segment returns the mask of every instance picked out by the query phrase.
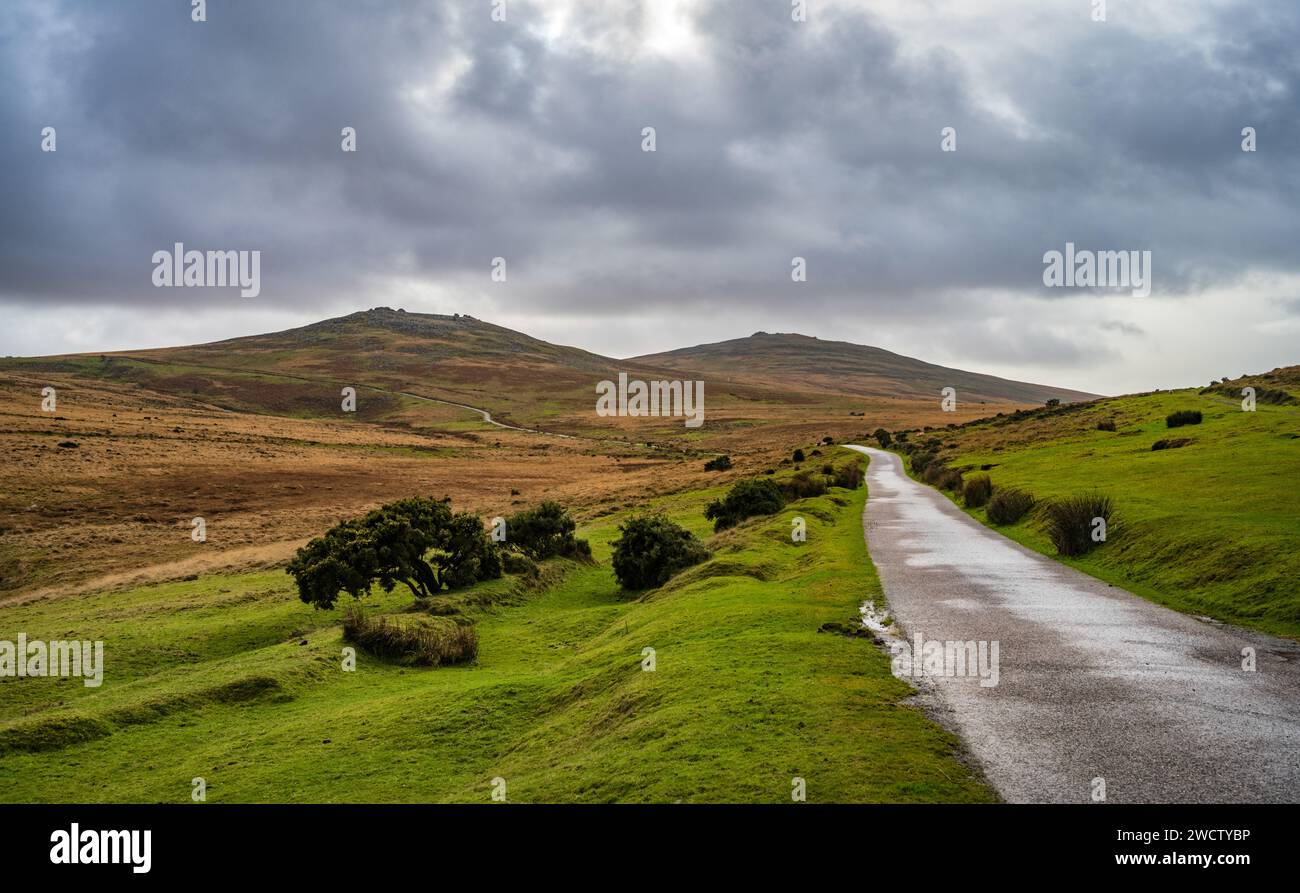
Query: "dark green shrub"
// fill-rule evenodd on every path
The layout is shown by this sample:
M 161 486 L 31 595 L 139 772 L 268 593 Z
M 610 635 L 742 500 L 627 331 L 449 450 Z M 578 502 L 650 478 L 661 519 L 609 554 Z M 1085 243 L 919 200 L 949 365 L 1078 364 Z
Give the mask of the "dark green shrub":
M 418 497 L 396 501 L 369 512 L 361 518 L 344 521 L 299 549 L 285 570 L 294 577 L 301 600 L 320 608 L 333 608 L 341 591 L 362 598 L 376 582 L 386 593 L 402 582 L 419 598 L 427 598 L 444 587 L 463 585 L 501 575 L 500 557 L 475 515 L 452 513 L 446 501 Z
M 1113 511 L 1112 500 L 1108 497 L 1097 493 L 1054 500 L 1045 507 L 1045 530 L 1060 555 L 1070 557 L 1082 555 L 1099 543 L 1093 539 L 1094 519 L 1101 518 L 1109 526 Z
M 889 431 L 878 427 L 872 436 L 876 439 L 882 449 L 886 449 L 890 446 L 892 439 Z
M 547 500 L 535 508 L 522 511 L 510 516 L 506 522 L 506 539 L 509 544 L 536 560 L 559 556 L 581 558 L 590 556 L 590 547 L 585 540 L 579 540 L 575 538 L 576 523 L 559 503 Z
M 678 572 L 709 558 L 709 551 L 688 531 L 664 517 L 656 515 L 632 518 L 620 527 L 620 538 L 613 543 L 613 570 L 623 589 L 636 590 L 661 586 Z
M 786 502 L 782 489 L 774 480 L 758 479 L 745 479 L 734 484 L 725 496 L 710 503 L 705 509 L 705 518 L 714 522 L 716 532 L 733 526 L 746 518 L 759 515 L 770 515 L 780 511 Z
M 724 455 L 708 460 L 703 467 L 707 471 L 724 471 L 732 468 L 732 460 L 728 455 Z
M 1114 420 L 1104 420 L 1098 421 L 1096 428 L 1100 431 L 1112 432 L 1116 431 L 1116 424 Z
M 834 444 L 834 438 L 830 436 L 826 436 L 822 438 L 822 445 L 830 445 Z
M 823 465 L 821 470 L 823 474 L 830 476 L 835 474 L 835 469 L 832 463 L 827 463 Z
M 987 474 L 976 474 L 965 480 L 962 493 L 964 503 L 966 507 L 974 508 L 986 505 L 992 493 L 992 482 Z
M 805 456 L 804 451 L 800 448 L 796 448 L 792 455 L 792 461 L 798 463 L 805 461 Z
M 999 487 L 994 489 L 987 503 L 987 515 L 990 522 L 997 525 L 1015 524 L 1034 506 L 1034 499 L 1029 493 L 1015 488 Z
M 445 542 L 439 545 L 440 553 L 435 560 L 440 562 L 441 582 L 449 589 L 462 588 L 483 580 L 502 577 L 502 565 L 501 552 L 487 535 L 478 517 L 469 513 L 458 513 L 452 517 Z
M 475 659 L 479 636 L 472 627 L 459 625 L 452 621 L 408 615 L 399 619 L 385 617 L 371 618 L 356 604 L 351 604 L 343 615 L 343 640 L 356 645 L 374 656 L 408 665 L 435 666 L 463 663 Z
M 1166 418 L 1166 424 L 1168 428 L 1180 427 L 1185 425 L 1200 424 L 1203 418 L 1200 410 L 1180 410 L 1170 414 Z

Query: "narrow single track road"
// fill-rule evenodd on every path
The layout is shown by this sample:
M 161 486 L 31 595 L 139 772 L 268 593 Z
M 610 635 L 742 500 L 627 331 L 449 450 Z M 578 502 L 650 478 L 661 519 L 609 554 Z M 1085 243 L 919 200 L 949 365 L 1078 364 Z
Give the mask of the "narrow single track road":
M 864 533 L 890 608 L 901 629 L 900 641 L 998 642 L 998 677 L 928 675 L 916 680 L 939 720 L 961 735 L 993 786 L 1011 802 L 1091 802 L 1103 782 L 1107 802 L 1300 802 L 1300 644 L 1202 620 L 1160 606 L 1023 547 L 967 516 L 942 494 L 907 477 L 898 455 L 871 448 L 848 446 L 870 457 Z M 1243 670 L 1243 649 L 1253 649 L 1257 669 Z

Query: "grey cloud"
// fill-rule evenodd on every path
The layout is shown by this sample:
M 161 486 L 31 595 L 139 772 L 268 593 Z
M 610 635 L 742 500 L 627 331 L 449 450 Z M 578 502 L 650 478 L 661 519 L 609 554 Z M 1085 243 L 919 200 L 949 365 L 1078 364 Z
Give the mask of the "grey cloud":
M 1125 335 L 1140 336 L 1145 334 L 1145 330 L 1140 326 L 1119 320 L 1108 320 L 1099 324 L 1099 328 L 1105 331 L 1117 332 Z
M 559 36 L 542 36 L 548 6 L 511 1 L 506 24 L 490 22 L 487 5 L 230 0 L 210 6 L 208 23 L 191 23 L 185 4 L 10 1 L 1 11 L 0 180 L 10 201 L 0 225 L 0 301 L 9 306 L 150 308 L 176 303 L 175 293 L 149 287 L 150 254 L 173 243 L 263 250 L 263 303 L 279 312 L 386 303 L 379 289 L 390 273 L 471 296 L 487 287 L 488 261 L 499 254 L 511 262 L 510 300 L 536 314 L 581 315 L 808 312 L 917 326 L 942 309 L 960 331 L 986 340 L 974 353 L 1030 364 L 1084 363 L 1096 347 L 1030 324 L 1015 333 L 996 326 L 978 295 L 993 291 L 1053 302 L 1067 295 L 1041 285 L 1042 253 L 1073 241 L 1082 248 L 1152 250 L 1156 296 L 1191 294 L 1231 284 L 1250 273 L 1296 273 L 1300 177 L 1297 161 L 1300 11 L 1287 1 L 1227 4 L 1195 39 L 1159 29 L 1046 15 L 1023 24 L 1042 30 L 1031 49 L 977 65 L 967 44 L 919 50 L 917 38 L 869 11 L 818 6 L 809 25 L 792 24 L 786 5 L 716 1 L 691 7 L 698 53 L 634 54 L 652 21 L 652 1 L 577 5 Z M 985 101 L 994 92 L 1007 97 L 1025 125 L 1013 124 Z M 342 125 L 358 128 L 359 152 L 350 157 L 337 150 Z M 38 152 L 39 128 L 59 126 L 59 152 Z M 795 254 L 809 259 L 809 282 L 792 284 L 788 265 Z M 1239 130 L 1248 124 L 1259 129 L 1260 151 L 1241 153 Z M 939 130 L 958 129 L 958 152 L 939 152 Z M 657 128 L 658 152 L 640 151 L 641 127 Z M 1139 334 L 1110 320 L 1102 330 Z

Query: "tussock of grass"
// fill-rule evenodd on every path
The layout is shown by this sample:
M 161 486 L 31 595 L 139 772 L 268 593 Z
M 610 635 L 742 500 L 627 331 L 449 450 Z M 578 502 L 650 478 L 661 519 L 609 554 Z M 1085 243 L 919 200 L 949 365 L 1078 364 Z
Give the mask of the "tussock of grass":
M 986 504 L 992 495 L 992 483 L 990 477 L 986 474 L 975 474 L 965 480 L 962 491 L 963 501 L 966 506 L 972 508 L 977 508 Z
M 1204 416 L 1200 410 L 1179 410 L 1169 414 L 1166 418 L 1166 428 L 1173 428 L 1188 425 L 1192 425 L 1201 424 Z
M 343 640 L 366 650 L 369 654 L 405 665 L 434 667 L 469 662 L 478 654 L 478 635 L 472 627 L 462 626 L 450 620 L 419 615 L 372 616 L 358 605 L 349 605 L 345 610 L 343 620 Z
M 994 490 L 988 502 L 986 512 L 988 520 L 992 523 L 1000 526 L 1018 523 L 1034 506 L 1034 498 L 1028 493 L 1017 488 L 1000 486 Z
M 1094 530 L 1099 528 L 1098 522 L 1104 522 L 1109 528 L 1114 512 L 1112 499 L 1100 493 L 1059 498 L 1044 505 L 1044 530 L 1060 555 L 1075 557 L 1082 555 L 1103 541 L 1094 538 Z

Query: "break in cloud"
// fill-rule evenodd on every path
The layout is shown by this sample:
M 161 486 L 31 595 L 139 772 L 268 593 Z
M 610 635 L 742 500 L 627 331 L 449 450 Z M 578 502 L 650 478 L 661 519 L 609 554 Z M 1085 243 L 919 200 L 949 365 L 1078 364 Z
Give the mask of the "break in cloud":
M 1109 0 L 1106 23 L 1092 21 L 1092 0 L 809 2 L 807 23 L 792 22 L 790 0 L 505 3 L 506 22 L 492 21 L 493 0 L 437 3 L 209 0 L 206 23 L 191 22 L 189 0 L 6 0 L 0 12 L 0 183 L 5 200 L 0 226 L 0 353 L 29 354 L 166 345 L 265 331 L 381 304 L 431 312 L 463 312 L 606 354 L 627 355 L 740 336 L 761 328 L 853 340 L 968 368 L 1106 393 L 1184 384 L 1300 361 L 1300 55 L 1300 8 L 1291 0 L 1187 4 Z M 1155 284 L 1150 296 L 1043 288 L 1041 255 L 1070 241 L 1082 248 L 1151 250 Z M 262 250 L 262 294 L 152 288 L 150 256 L 179 240 L 190 247 Z M 507 258 L 509 282 L 489 281 L 492 257 Z M 57 127 L 58 152 L 40 152 L 40 130 Z M 357 128 L 358 152 L 340 152 L 340 129 Z M 957 128 L 957 152 L 940 152 L 940 129 Z M 807 258 L 808 282 L 790 281 L 792 257 Z M 1259 151 L 1241 152 L 1241 129 L 1257 130 Z M 640 151 L 644 126 L 657 128 L 657 152 Z

